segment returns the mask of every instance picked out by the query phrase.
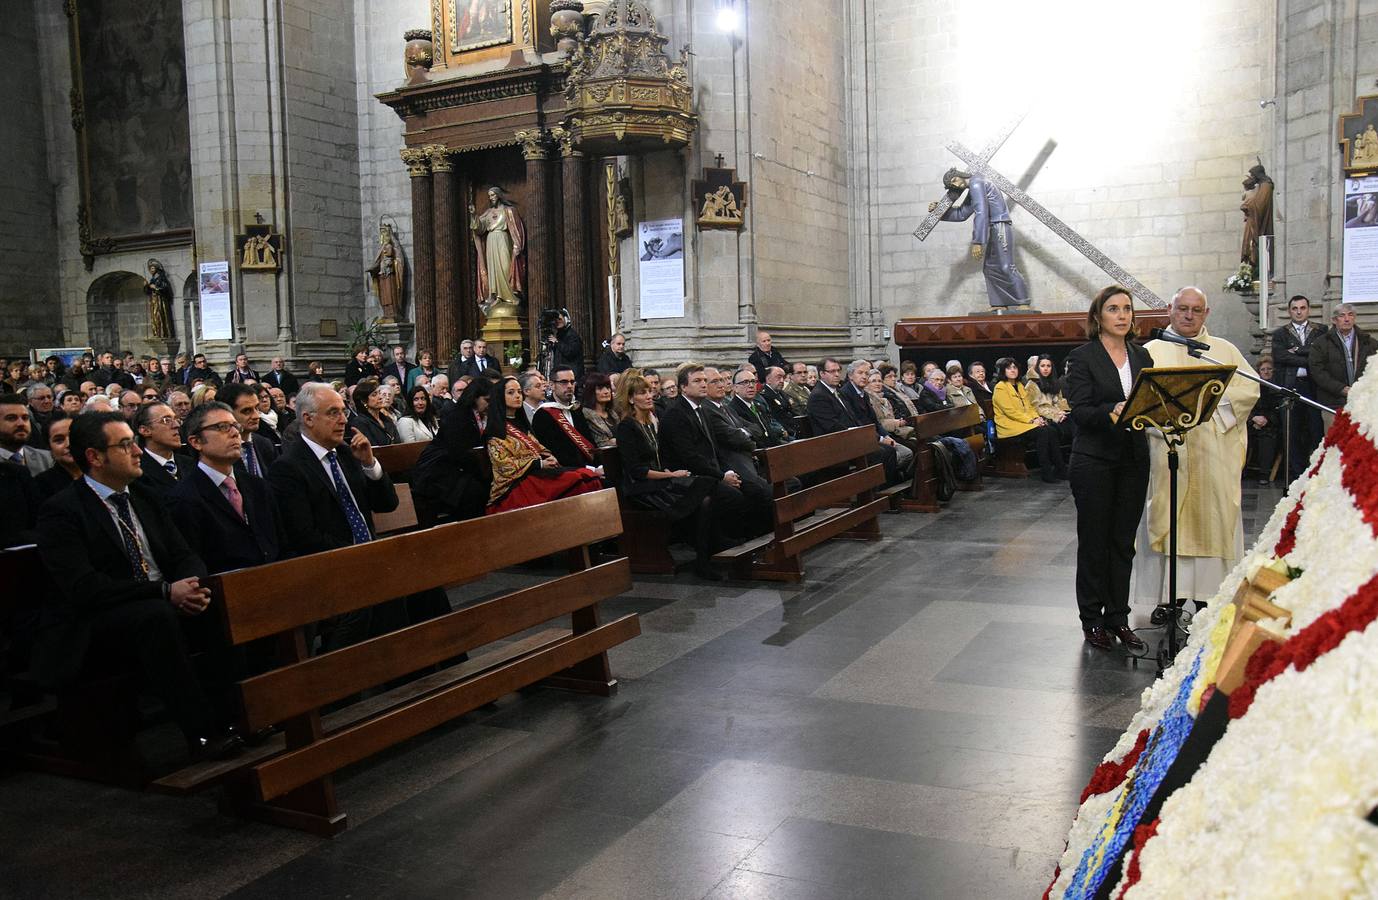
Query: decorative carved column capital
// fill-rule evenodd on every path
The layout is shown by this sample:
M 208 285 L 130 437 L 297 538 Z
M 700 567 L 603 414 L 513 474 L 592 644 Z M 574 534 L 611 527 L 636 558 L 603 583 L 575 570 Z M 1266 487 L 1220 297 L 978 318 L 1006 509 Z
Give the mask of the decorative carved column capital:
M 583 156 L 583 152 L 575 147 L 573 132 L 561 126 L 555 126 L 550 132 L 552 140 L 558 144 L 562 157 Z
M 550 134 L 542 129 L 518 130 L 515 135 L 520 145 L 524 159 L 529 160 L 548 160 L 550 147 Z
M 429 159 L 431 170 L 436 173 L 448 173 L 453 171 L 453 162 L 450 149 L 441 144 L 429 144 L 422 148 Z
M 405 148 L 400 151 L 401 157 L 408 170 L 408 175 L 413 178 L 426 176 L 430 174 L 429 157 L 425 148 Z

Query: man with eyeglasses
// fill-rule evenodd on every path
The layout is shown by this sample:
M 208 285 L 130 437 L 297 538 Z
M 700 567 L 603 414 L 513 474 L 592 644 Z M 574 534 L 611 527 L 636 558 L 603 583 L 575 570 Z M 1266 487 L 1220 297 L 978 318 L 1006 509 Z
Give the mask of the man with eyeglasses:
M 726 409 L 748 433 L 757 449 L 763 449 L 787 442 L 788 436 L 781 425 L 775 421 L 769 410 L 760 399 L 759 388 L 754 368 L 748 364 L 742 366 L 733 374 L 732 395 L 726 402 Z
M 118 411 L 127 418 L 126 419 L 132 423 L 137 412 L 143 401 L 141 394 L 133 390 L 127 390 L 122 392 L 118 396 Z
M 244 435 L 241 465 L 241 480 L 245 477 L 265 478 L 269 469 L 279 456 L 271 440 L 258 432 L 261 419 L 257 390 L 253 386 L 235 383 L 229 383 L 218 393 L 217 400 L 231 407 Z
M 149 403 L 140 407 L 136 412 L 132 425 L 141 447 L 140 463 L 142 474 L 138 482 L 165 503 L 190 464 L 190 459 L 182 453 L 183 442 L 177 419 L 171 407 L 162 403 Z
M 531 415 L 531 434 L 549 450 L 563 467 L 590 467 L 601 473 L 598 450 L 587 421 L 574 398 L 577 380 L 575 370 L 569 365 L 556 365 L 552 371 L 551 400 L 541 404 Z
M 243 477 L 237 470 L 242 457 L 243 438 L 238 418 L 228 405 L 214 400 L 195 409 L 186 421 L 186 438 L 198 461 L 190 466 L 171 497 L 171 513 L 194 551 L 201 556 L 210 572 L 217 573 L 278 561 L 286 540 L 266 479 Z
M 210 591 L 201 582 L 208 575 L 204 563 L 189 547 L 159 500 L 136 481 L 141 477 L 141 450 L 127 421 L 119 413 L 89 412 L 76 417 L 70 429 L 71 452 L 84 477 L 51 498 L 41 510 L 37 527 L 39 554 L 57 590 L 45 606 L 44 619 L 35 640 L 33 671 L 43 684 L 56 689 L 78 678 L 89 653 L 124 659 L 137 666 L 183 732 L 193 759 L 231 757 L 243 749 L 242 741 L 225 726 L 230 712 L 212 705 L 189 658 L 182 622 L 205 614 L 211 603 Z

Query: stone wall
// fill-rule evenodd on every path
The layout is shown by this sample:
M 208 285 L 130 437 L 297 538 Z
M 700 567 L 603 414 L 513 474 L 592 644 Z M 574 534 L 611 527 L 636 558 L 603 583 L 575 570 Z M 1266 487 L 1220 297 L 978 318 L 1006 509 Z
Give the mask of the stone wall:
M 1240 0 L 1170 3 L 1167 7 L 1077 3 L 1055 15 L 1043 6 L 1002 0 L 976 11 L 950 0 L 877 0 L 873 49 L 878 127 L 870 151 L 877 182 L 881 298 L 887 319 L 913 314 L 964 314 L 988 308 L 980 263 L 967 259 L 971 223 L 942 223 L 923 244 L 910 235 L 939 194 L 942 171 L 959 162 L 943 145 L 956 139 L 977 150 L 1022 106 L 1029 115 L 992 161 L 997 168 L 1166 300 L 1182 284 L 1199 284 L 1215 297 L 1213 325 L 1235 331 L 1247 322 L 1241 302 L 1220 292 L 1220 282 L 1239 266 L 1241 180 L 1257 154 L 1268 155 L 1267 115 L 1258 102 L 1271 95 L 1272 34 L 1267 11 Z M 1052 311 L 1083 309 L 1088 297 L 1111 279 L 1021 209 L 1012 214 L 1020 265 L 1036 308 Z
M 6 324 L 0 331 L 0 355 L 12 358 L 36 346 L 53 346 L 62 342 L 62 321 L 56 310 L 57 286 L 52 264 L 56 251 L 56 231 L 52 191 L 48 173 L 47 144 L 40 83 L 40 49 L 33 7 L 20 3 L 0 20 L 0 56 L 6 63 L 0 70 L 0 96 L 6 98 L 5 126 L 0 131 L 0 193 L 7 214 L 0 215 L 0 319 Z

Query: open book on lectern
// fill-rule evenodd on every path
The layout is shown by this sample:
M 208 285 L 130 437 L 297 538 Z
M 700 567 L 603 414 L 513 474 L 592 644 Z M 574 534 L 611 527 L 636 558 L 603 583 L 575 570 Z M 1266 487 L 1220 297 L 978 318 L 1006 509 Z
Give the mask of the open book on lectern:
M 1212 416 L 1237 367 L 1216 365 L 1182 367 L 1151 367 L 1141 370 L 1127 400 L 1118 422 L 1123 427 L 1140 430 L 1153 426 L 1167 433 L 1189 430 Z

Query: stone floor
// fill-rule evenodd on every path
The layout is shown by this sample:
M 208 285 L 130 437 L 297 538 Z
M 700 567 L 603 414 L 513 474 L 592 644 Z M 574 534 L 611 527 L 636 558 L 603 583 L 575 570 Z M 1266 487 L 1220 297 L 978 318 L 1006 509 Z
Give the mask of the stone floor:
M 830 543 L 808 555 L 808 580 L 799 586 L 646 577 L 607 611 L 641 613 L 643 634 L 611 655 L 622 689 L 611 701 L 540 689 L 510 696 L 339 778 L 338 794 L 352 826 L 333 841 L 221 817 L 210 797 L 183 801 L 26 773 L 0 774 L 0 896 L 288 897 L 670 898 L 1037 897 L 1046 885 L 1085 779 L 1131 717 L 1154 664 L 1090 650 L 1081 641 L 1072 593 L 1075 511 L 1065 485 L 998 481 L 980 495 L 959 495 L 942 515 L 886 515 L 880 543 Z M 1251 540 L 1280 495 L 1245 487 L 1246 526 Z M 533 578 L 506 573 L 478 589 L 489 593 Z

